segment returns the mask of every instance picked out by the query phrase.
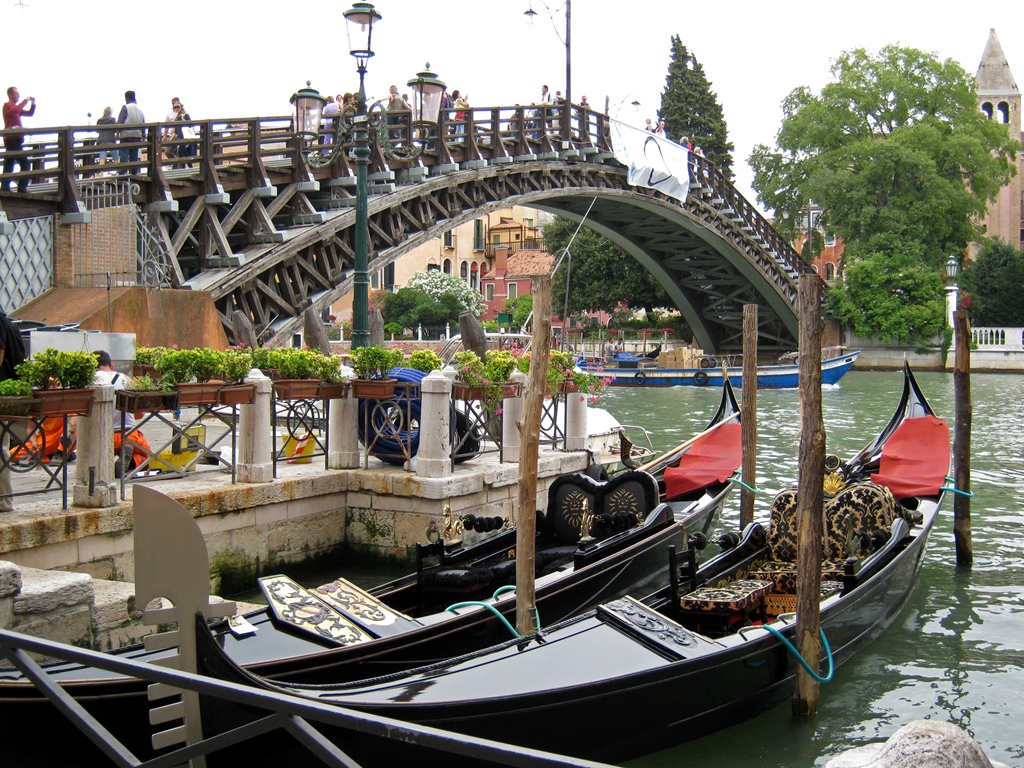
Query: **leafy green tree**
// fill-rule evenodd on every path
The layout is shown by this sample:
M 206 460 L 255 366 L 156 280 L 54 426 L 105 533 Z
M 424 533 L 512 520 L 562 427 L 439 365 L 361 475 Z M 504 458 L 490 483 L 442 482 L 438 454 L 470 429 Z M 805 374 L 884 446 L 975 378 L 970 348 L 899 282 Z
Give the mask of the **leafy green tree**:
M 529 319 L 532 312 L 532 294 L 519 295 L 516 299 L 507 299 L 505 305 L 505 312 L 512 315 L 511 329 L 517 330 L 522 329 Z
M 485 306 L 481 294 L 472 288 L 464 280 L 452 275 L 435 270 L 416 273 L 409 281 L 405 287 L 420 289 L 435 299 L 439 301 L 446 295 L 451 295 L 463 309 L 460 311 L 468 311 L 473 313 L 478 317 L 482 316 Z
M 946 317 L 942 276 L 926 264 L 922 245 L 916 242 L 880 237 L 875 240 L 878 250 L 846 266 L 839 281 L 827 291 L 825 306 L 842 322 L 852 327 L 859 336 L 878 336 L 885 342 L 906 344 L 934 338 L 942 329 Z
M 679 142 L 683 137 L 688 138 L 694 147 L 700 146 L 706 158 L 715 164 L 728 178 L 732 178 L 732 153 L 735 147 L 728 139 L 728 133 L 723 111 L 701 65 L 676 35 L 672 37 L 671 60 L 658 116 L 666 121 L 666 130 L 669 136 Z
M 569 274 L 568 315 L 602 310 L 612 313 L 624 300 L 632 309 L 650 309 L 672 305 L 665 292 L 648 271 L 628 253 L 596 232 L 584 227 L 573 241 L 578 224 L 564 217 L 555 217 L 543 230 L 546 250 L 554 254 L 561 254 L 571 241 L 571 268 Z M 552 295 L 553 311 L 560 316 L 565 313 L 566 277 L 569 260 L 564 258 L 553 277 Z
M 449 323 L 457 327 L 459 315 L 465 310 L 463 302 L 454 293 L 443 293 L 437 299 L 422 289 L 406 286 L 393 293 L 388 293 L 383 299 L 382 316 L 386 324 L 394 323 L 414 331 L 418 325 L 435 326 Z
M 934 56 L 909 47 L 886 46 L 875 56 L 860 48 L 842 53 L 832 66 L 833 80 L 817 96 L 804 86 L 791 92 L 783 104 L 784 117 L 774 150 L 760 144 L 750 157 L 758 199 L 775 214 L 776 226 L 790 237 L 803 228 L 802 208 L 812 199 L 823 208 L 823 224 L 847 243 L 846 258 L 877 257 L 885 253 L 871 239 L 880 234 L 920 243 L 923 262 L 938 273 L 949 253 L 961 253 L 976 235 L 976 224 L 987 203 L 1014 174 L 1015 152 L 1021 148 L 1010 139 L 1006 125 L 987 119 L 977 106 L 973 77 L 953 60 L 940 61 Z
M 998 326 L 1019 327 L 1024 326 L 1024 254 L 1008 243 L 995 239 L 987 239 L 974 261 L 968 264 L 959 276 L 959 286 L 973 296 L 968 311 L 972 324 L 983 326 Z

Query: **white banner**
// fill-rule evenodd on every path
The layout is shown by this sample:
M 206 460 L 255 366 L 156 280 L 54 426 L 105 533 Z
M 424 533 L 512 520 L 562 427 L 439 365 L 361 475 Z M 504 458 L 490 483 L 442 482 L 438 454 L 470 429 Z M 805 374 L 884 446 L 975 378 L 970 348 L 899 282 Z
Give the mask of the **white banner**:
M 616 159 L 628 168 L 629 184 L 651 188 L 684 202 L 689 191 L 688 150 L 677 143 L 648 131 L 632 127 L 612 119 L 610 123 L 613 151 Z

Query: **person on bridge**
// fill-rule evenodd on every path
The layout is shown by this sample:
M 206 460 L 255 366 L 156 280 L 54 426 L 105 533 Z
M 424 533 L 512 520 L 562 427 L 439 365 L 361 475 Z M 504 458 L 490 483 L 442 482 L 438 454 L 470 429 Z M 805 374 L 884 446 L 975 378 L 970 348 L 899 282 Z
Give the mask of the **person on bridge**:
M 3 109 L 4 129 L 23 128 L 21 120 L 23 116 L 31 116 L 35 113 L 36 103 L 35 98 L 31 96 L 19 102 L 20 94 L 17 87 L 12 86 L 7 89 L 8 101 L 4 103 Z M 11 157 L 9 153 L 22 151 L 24 141 L 24 135 L 4 135 L 5 156 L 2 169 L 5 174 L 14 172 L 14 166 L 17 162 L 20 173 L 30 170 L 25 158 Z M 28 179 L 19 179 L 17 189 L 21 193 L 27 192 Z M 10 181 L 3 181 L 3 191 L 10 191 Z
M 116 131 L 112 129 L 98 129 L 97 134 L 97 145 L 111 145 L 116 143 Z M 112 107 L 106 106 L 103 110 L 102 116 L 97 121 L 97 126 L 116 125 L 116 119 L 112 113 Z M 106 164 L 108 160 L 112 163 L 116 161 L 117 150 L 109 149 L 103 149 L 98 152 L 96 161 L 102 164 Z
M 126 437 L 122 439 L 122 412 L 115 408 L 113 412 L 114 426 L 113 450 L 117 457 L 115 461 L 115 477 L 120 477 L 123 470 L 120 459 L 123 439 L 128 443 L 125 451 L 128 465 L 132 469 L 136 468 L 152 454 L 152 449 L 143 435 L 136 427 L 134 415 L 130 412 L 124 412 L 124 422 Z M 102 350 L 97 352 L 98 364 L 95 380 L 97 384 L 110 384 L 115 390 L 124 389 L 129 381 L 127 376 L 115 370 L 109 353 Z
M 120 163 L 137 162 L 139 158 L 139 148 L 144 137 L 144 128 L 126 127 L 119 132 L 119 143 L 124 147 L 119 150 Z M 125 104 L 121 109 L 117 121 L 118 125 L 133 126 L 145 124 L 145 115 L 136 103 L 136 95 L 133 90 L 125 91 Z M 121 173 L 126 174 L 131 173 L 130 169 L 123 169 Z

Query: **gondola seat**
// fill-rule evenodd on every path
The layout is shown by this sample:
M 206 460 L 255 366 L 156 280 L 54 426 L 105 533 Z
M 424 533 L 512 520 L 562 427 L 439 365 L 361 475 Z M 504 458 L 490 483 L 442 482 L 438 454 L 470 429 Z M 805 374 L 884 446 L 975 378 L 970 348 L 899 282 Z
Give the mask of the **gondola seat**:
M 729 583 L 721 586 L 700 588 L 682 596 L 680 600 L 681 619 L 684 625 L 709 635 L 723 634 L 739 624 L 745 623 L 754 618 L 764 618 L 766 596 L 773 591 L 772 581 L 748 579 Z
M 601 539 L 632 527 L 643 521 L 660 502 L 657 480 L 646 472 L 630 470 L 606 482 L 601 482 L 581 473 L 558 477 L 549 488 L 546 527 L 558 545 L 575 545 L 582 537 L 581 525 L 585 511 L 589 511 L 595 519 L 588 535 Z
M 906 419 L 893 433 L 883 446 L 878 473 L 872 474 L 871 479 L 874 483 L 887 487 L 898 502 L 913 497 L 938 495 L 940 489 L 945 483 L 945 477 L 949 470 L 949 450 L 950 440 L 948 424 L 930 414 L 920 418 Z
M 676 500 L 712 484 L 725 482 L 736 470 L 742 459 L 742 431 L 739 423 L 727 423 L 719 426 L 697 440 L 681 457 L 677 466 L 666 469 L 664 474 L 665 490 L 665 501 Z

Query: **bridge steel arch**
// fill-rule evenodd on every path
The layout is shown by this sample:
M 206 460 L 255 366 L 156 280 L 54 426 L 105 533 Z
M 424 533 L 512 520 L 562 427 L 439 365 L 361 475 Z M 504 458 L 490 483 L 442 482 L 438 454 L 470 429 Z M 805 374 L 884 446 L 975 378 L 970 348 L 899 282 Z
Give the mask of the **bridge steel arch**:
M 653 190 L 628 185 L 626 169 L 602 163 L 539 160 L 463 170 L 401 187 L 390 193 L 370 198 L 370 270 L 380 269 L 414 248 L 463 223 L 491 211 L 515 205 L 533 206 L 581 221 L 623 247 L 654 275 L 686 318 L 702 348 L 711 351 L 740 348 L 743 303 L 758 304 L 761 342 L 765 347 L 794 348 L 796 337 L 796 298 L 799 257 L 782 258 L 715 190 L 697 183 L 685 204 Z M 258 258 L 204 288 L 210 291 L 226 325 L 234 310 L 242 310 L 258 328 L 272 327 L 282 336 L 298 328 L 302 307 L 325 308 L 352 288 L 354 211 L 347 209 L 263 251 Z

